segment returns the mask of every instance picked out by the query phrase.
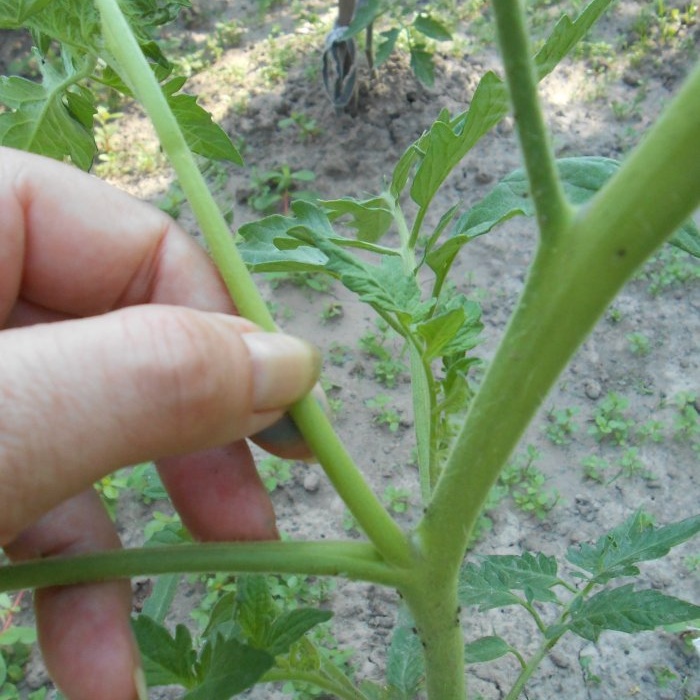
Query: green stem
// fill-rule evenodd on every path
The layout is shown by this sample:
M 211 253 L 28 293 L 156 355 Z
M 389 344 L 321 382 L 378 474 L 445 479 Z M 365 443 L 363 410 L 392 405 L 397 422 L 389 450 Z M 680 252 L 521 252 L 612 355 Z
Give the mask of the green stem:
M 413 413 L 421 498 L 422 504 L 428 504 L 437 479 L 434 444 L 436 432 L 436 414 L 434 407 L 436 392 L 432 372 L 418 345 L 407 336 L 409 346 Z M 414 234 L 409 232 L 400 204 L 397 201 L 394 205 L 394 215 L 401 242 L 401 252 L 404 274 L 412 276 L 416 274 L 415 241 Z
M 542 240 L 517 308 L 454 445 L 423 521 L 418 526 L 419 541 L 436 566 L 450 565 L 462 557 L 472 529 L 485 500 L 502 467 L 548 391 L 588 332 L 631 274 L 688 218 L 700 201 L 700 98 L 700 64 L 639 146 L 610 181 L 577 215 L 569 227 L 560 232 L 556 246 Z
M 537 90 L 538 79 L 535 69 L 529 35 L 525 23 L 524 11 L 521 0 L 494 0 L 494 4 L 499 44 L 504 63 L 510 97 L 514 109 L 519 139 L 524 159 L 541 234 L 545 239 L 555 236 L 562 231 L 571 215 L 571 208 L 566 199 L 558 175 L 547 129 L 543 116 Z
M 274 542 L 245 543 L 208 543 L 109 551 L 64 558 L 60 557 L 0 567 L 0 592 L 20 589 L 73 584 L 118 578 L 175 573 L 241 572 L 284 573 L 340 576 L 392 586 L 398 586 L 402 580 L 401 572 L 385 563 L 371 544 L 340 541 L 310 542 Z
M 190 203 L 213 258 L 239 311 L 266 330 L 277 331 L 275 323 L 234 243 L 227 224 L 211 194 L 162 91 L 142 52 L 116 0 L 96 0 L 101 15 L 106 46 L 113 56 L 114 67 L 132 89 L 153 123 L 161 144 L 176 172 L 182 188 Z M 291 413 L 309 446 L 317 457 L 337 491 L 363 530 L 385 556 L 395 562 L 408 560 L 408 549 L 402 531 L 381 504 L 334 432 L 327 417 L 312 398 L 307 397 L 294 408 Z

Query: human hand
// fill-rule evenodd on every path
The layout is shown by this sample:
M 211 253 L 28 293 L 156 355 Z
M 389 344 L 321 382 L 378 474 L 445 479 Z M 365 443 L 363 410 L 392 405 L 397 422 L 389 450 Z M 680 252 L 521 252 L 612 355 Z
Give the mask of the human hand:
M 187 527 L 200 539 L 268 539 L 276 537 L 274 513 L 243 438 L 276 423 L 287 407 L 308 392 L 319 376 L 319 355 L 307 343 L 287 335 L 263 333 L 254 324 L 235 316 L 231 301 L 207 254 L 163 213 L 67 165 L 0 147 L 0 513 L 0 545 L 13 560 L 117 548 L 120 541 L 91 484 L 120 466 L 156 458 L 163 482 Z M 132 700 L 137 696 L 138 652 L 129 627 L 130 589 L 127 581 L 38 590 L 35 597 L 40 642 L 50 674 L 70 700 Z M 301 446 L 287 443 L 281 451 L 300 454 Z

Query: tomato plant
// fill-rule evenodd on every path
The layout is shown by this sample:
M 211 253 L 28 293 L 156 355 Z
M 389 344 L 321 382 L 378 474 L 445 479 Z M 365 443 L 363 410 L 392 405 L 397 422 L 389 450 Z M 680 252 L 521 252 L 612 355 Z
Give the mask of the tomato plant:
M 567 633 L 595 641 L 605 629 L 634 632 L 699 618 L 700 606 L 616 579 L 638 574 L 638 563 L 662 556 L 700 531 L 700 516 L 656 527 L 641 510 L 591 544 L 570 548 L 565 556 L 577 575 L 564 576 L 553 557 L 529 553 L 464 562 L 465 551 L 485 501 L 521 435 L 568 361 L 628 278 L 666 239 L 697 256 L 700 252 L 700 235 L 689 217 L 700 201 L 700 66 L 695 69 L 642 142 L 622 163 L 599 157 L 554 159 L 536 86 L 576 44 L 606 8 L 610 0 L 592 0 L 574 20 L 565 15 L 534 54 L 518 0 L 494 0 L 493 6 L 506 77 L 490 72 L 482 77 L 467 110 L 453 116 L 445 111 L 403 154 L 383 191 L 370 198 L 292 203 L 292 216 L 275 215 L 241 227 L 242 243 L 237 246 L 201 175 L 193 154 L 241 162 L 234 145 L 190 95 L 146 30 L 171 18 L 181 3 L 150 0 L 24 0 L 12 5 L 0 2 L 0 27 L 30 27 L 44 56 L 41 85 L 14 77 L 0 81 L 0 100 L 9 108 L 0 117 L 0 141 L 89 167 L 95 154 L 93 98 L 85 83 L 90 78 L 135 98 L 147 112 L 196 216 L 211 253 L 241 313 L 272 332 L 276 326 L 248 271 L 317 272 L 337 279 L 369 306 L 406 344 L 412 383 L 413 409 L 423 515 L 413 529 L 404 532 L 373 491 L 316 400 L 307 397 L 291 410 L 292 417 L 367 540 L 176 545 L 6 566 L 0 570 L 0 591 L 135 575 L 210 571 L 248 573 L 215 607 L 199 650 L 183 626 L 170 635 L 151 606 L 135 622 L 149 683 L 184 685 L 188 698 L 227 698 L 259 681 L 286 680 L 311 683 L 343 699 L 414 698 L 424 688 L 429 700 L 463 700 L 466 696 L 465 661 L 485 661 L 513 653 L 520 667 L 507 698 L 516 699 L 546 653 Z M 303 636 L 330 613 L 309 608 L 278 609 L 258 572 L 348 577 L 395 588 L 406 602 L 388 653 L 386 684 L 354 684 Z M 535 216 L 540 240 L 518 305 L 478 390 L 471 383 L 472 355 L 481 326 L 478 306 L 447 284 L 453 262 L 463 247 L 514 215 Z M 431 230 L 426 223 L 435 196 L 451 171 L 513 107 L 525 167 L 505 178 L 484 200 L 464 212 L 453 206 Z M 542 634 L 539 649 L 528 659 L 495 634 L 465 644 L 460 609 L 523 606 Z M 341 236 L 332 224 L 348 218 L 356 236 Z M 388 230 L 398 231 L 398 246 L 385 243 Z M 555 612 L 546 622 L 538 608 L 550 604 Z M 418 273 L 431 279 L 427 295 L 417 280 Z

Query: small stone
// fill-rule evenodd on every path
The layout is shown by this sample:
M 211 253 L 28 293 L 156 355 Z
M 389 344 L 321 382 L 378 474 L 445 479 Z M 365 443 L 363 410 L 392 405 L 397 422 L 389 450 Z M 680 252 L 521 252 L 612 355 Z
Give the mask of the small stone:
M 304 490 L 310 493 L 314 493 L 318 491 L 320 484 L 320 478 L 317 472 L 313 471 L 309 471 L 305 476 L 303 482 L 303 486 Z
M 597 400 L 602 395 L 602 390 L 600 384 L 595 380 L 590 379 L 585 382 L 584 386 L 584 390 L 585 394 L 589 399 L 593 400 Z

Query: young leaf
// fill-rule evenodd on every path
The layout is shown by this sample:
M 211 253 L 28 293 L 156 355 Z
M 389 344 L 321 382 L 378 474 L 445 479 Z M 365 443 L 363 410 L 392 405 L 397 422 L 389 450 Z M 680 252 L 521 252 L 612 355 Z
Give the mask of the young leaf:
M 182 77 L 174 77 L 162 87 L 171 109 L 181 128 L 190 149 L 195 153 L 204 157 L 216 160 L 227 160 L 239 165 L 243 165 L 242 157 L 222 128 L 213 121 L 211 115 L 197 103 L 196 98 L 179 92 L 186 79 Z
M 480 610 L 522 603 L 521 599 L 511 591 L 522 590 L 528 601 L 555 602 L 559 599 L 550 589 L 559 583 L 556 560 L 541 553 L 533 554 L 527 552 L 519 556 L 511 555 L 491 555 L 484 558 L 479 566 L 468 562 L 460 574 L 459 591 L 459 598 L 463 605 L 478 605 Z
M 448 29 L 440 22 L 429 15 L 420 14 L 414 19 L 413 26 L 417 31 L 430 38 L 437 41 L 451 41 L 452 35 Z
M 277 611 L 265 576 L 251 574 L 238 577 L 236 600 L 235 618 L 242 629 L 247 641 L 259 649 L 266 649 L 271 627 Z
M 571 610 L 571 618 L 566 627 L 583 638 L 595 642 L 603 630 L 613 630 L 630 633 L 654 629 L 659 626 L 683 622 L 700 616 L 700 606 L 695 605 L 652 589 L 639 591 L 634 590 L 633 584 L 628 584 L 617 588 L 601 591 Z
M 415 46 L 410 48 L 410 65 L 415 75 L 421 83 L 429 87 L 433 87 L 435 76 L 435 68 L 433 58 L 433 54 L 421 46 Z
M 196 653 L 193 648 L 190 633 L 184 625 L 177 625 L 174 638 L 163 625 L 142 614 L 133 620 L 132 625 L 139 646 L 144 672 L 149 685 L 170 685 L 175 684 L 190 688 L 196 681 L 195 667 Z
M 382 13 L 384 9 L 380 0 L 366 0 L 365 2 L 357 3 L 355 13 L 349 26 L 343 35 L 342 39 L 348 39 L 356 35 L 375 21 Z
M 636 575 L 640 572 L 636 563 L 660 558 L 666 555 L 672 547 L 688 540 L 700 531 L 700 515 L 688 518 L 676 523 L 656 528 L 652 525 L 648 516 L 639 509 L 624 522 L 598 539 L 594 545 L 584 544 L 569 549 L 566 555 L 567 561 L 592 574 L 592 582 L 603 584 L 617 577 Z
M 393 692 L 389 695 L 396 700 L 414 700 L 422 684 L 425 671 L 422 646 L 417 635 L 413 630 L 413 622 L 406 610 L 402 609 L 399 615 L 399 619 L 393 633 L 388 653 L 386 674 L 388 684 Z
M 501 637 L 495 636 L 485 636 L 465 645 L 465 663 L 470 664 L 493 661 L 511 652 L 512 648 Z
M 38 84 L 18 76 L 0 77 L 0 102 L 6 105 L 10 110 L 0 115 L 0 144 L 45 155 L 60 160 L 68 157 L 79 167 L 88 170 L 96 153 L 96 146 L 92 135 L 85 125 L 94 109 L 85 92 L 73 97 L 72 108 L 78 109 L 77 113 L 71 111 L 71 103 L 66 98 L 66 91 L 80 74 L 70 61 L 66 60 L 62 71 L 47 62 L 41 62 L 42 83 Z
M 397 40 L 400 34 L 400 29 L 397 28 L 380 33 L 381 40 L 376 49 L 374 62 L 377 67 L 381 66 L 388 58 L 391 54 L 395 46 Z
M 54 0 L 0 0 L 0 28 L 5 29 L 13 29 L 22 27 L 32 15 L 40 11 Z
M 202 654 L 202 662 L 198 672 L 199 685 L 184 696 L 183 700 L 227 700 L 255 684 L 274 663 L 274 658 L 266 652 L 252 647 L 232 638 L 227 639 L 219 635 L 212 641 L 207 643 L 206 652 Z
M 345 216 L 350 216 L 349 226 L 355 229 L 359 240 L 375 243 L 387 232 L 393 221 L 393 212 L 389 201 L 381 196 L 363 200 L 348 198 L 322 201 L 322 206 L 328 213 L 329 220 L 334 221 Z
M 309 608 L 299 608 L 285 612 L 275 619 L 269 631 L 265 649 L 274 656 L 288 653 L 291 646 L 300 639 L 311 629 L 321 623 L 328 621 L 334 615 L 331 611 Z
M 163 622 L 169 610 L 177 590 L 181 576 L 177 574 L 164 574 L 157 578 L 151 593 L 144 603 L 141 613 L 159 623 Z

